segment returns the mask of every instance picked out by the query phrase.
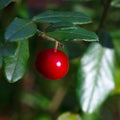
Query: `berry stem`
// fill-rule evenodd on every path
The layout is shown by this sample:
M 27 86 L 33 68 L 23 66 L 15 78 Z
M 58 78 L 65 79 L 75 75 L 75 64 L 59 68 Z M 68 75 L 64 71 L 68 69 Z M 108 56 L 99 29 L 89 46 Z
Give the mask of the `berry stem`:
M 49 41 L 56 42 L 54 43 L 58 45 L 56 47 L 60 46 L 63 47 L 64 47 L 64 45 L 56 40 L 56 39 L 53 38 L 48 36 L 43 32 L 41 32 L 40 35 L 43 39 L 45 39 Z
M 57 49 L 59 45 L 59 42 L 57 41 L 56 40 L 55 45 L 54 51 L 57 52 Z

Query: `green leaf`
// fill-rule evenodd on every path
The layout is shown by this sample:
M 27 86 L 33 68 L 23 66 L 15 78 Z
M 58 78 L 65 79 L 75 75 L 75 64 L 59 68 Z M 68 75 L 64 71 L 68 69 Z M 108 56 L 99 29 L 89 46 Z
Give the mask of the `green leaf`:
M 17 47 L 16 43 L 5 43 L 0 45 L 0 50 L 1 56 L 7 57 L 13 55 L 15 52 Z
M 0 9 L 2 9 L 12 2 L 12 0 L 0 0 Z
M 96 43 L 95 43 L 91 45 L 86 53 L 81 60 L 81 65 L 78 73 L 77 86 L 77 93 L 78 99 L 83 111 L 86 112 L 91 113 L 95 111 L 103 102 L 110 93 L 114 88 L 113 74 L 114 60 L 114 50 L 102 47 L 100 44 Z
M 18 18 L 15 18 L 12 22 L 8 27 L 5 33 L 5 39 L 9 41 L 17 41 L 25 39 L 27 39 L 32 36 L 37 32 L 37 28 L 36 24 L 35 24 L 32 22 L 31 21 Z
M 67 22 L 75 24 L 84 24 L 92 22 L 91 21 L 91 19 L 87 16 L 84 14 L 80 12 L 68 12 L 64 11 L 66 12 L 62 12 L 58 11 L 60 12 L 56 11 L 47 11 L 45 12 L 44 12 L 38 15 L 33 17 L 33 21 L 39 22 L 42 23 L 56 23 L 63 22 Z
M 66 22 L 68 23 L 64 22 L 64 23 L 59 22 L 61 23 L 55 23 L 47 27 L 46 31 L 49 32 L 53 31 L 57 29 L 69 27 L 71 27 L 75 26 L 71 23 Z
M 72 113 L 68 112 L 64 113 L 63 114 L 59 116 L 57 120 L 81 120 L 80 116 L 77 114 Z
M 4 37 L 4 32 L 0 30 L 0 68 L 2 65 L 2 61 L 3 57 L 7 57 L 13 55 L 15 52 L 17 47 L 16 43 L 9 43 L 5 42 Z
M 29 55 L 28 45 L 28 41 L 26 40 L 22 40 L 24 41 L 20 41 L 18 44 L 18 47 L 14 56 L 4 58 L 4 67 L 5 75 L 9 82 L 12 83 L 17 81 L 22 78 L 25 72 L 28 59 Z
M 67 41 L 69 40 L 74 41 L 78 41 L 82 40 L 87 41 L 98 41 L 98 37 L 94 32 L 88 31 L 82 28 L 78 27 L 69 27 L 71 28 L 67 27 L 69 28 L 63 28 L 55 30 L 55 31 L 45 33 L 47 34 L 47 35 L 54 38 L 58 40 L 62 40 Z

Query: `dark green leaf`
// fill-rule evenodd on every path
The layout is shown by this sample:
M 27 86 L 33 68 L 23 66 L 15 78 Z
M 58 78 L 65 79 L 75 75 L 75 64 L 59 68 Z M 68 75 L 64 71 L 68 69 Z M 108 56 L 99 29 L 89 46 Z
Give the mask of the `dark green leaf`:
M 65 12 L 51 11 L 48 11 L 44 12 L 38 15 L 33 17 L 33 21 L 39 22 L 42 23 L 56 23 L 63 22 L 67 22 L 75 24 L 84 24 L 92 22 L 91 21 L 91 19 L 87 16 L 84 14 L 80 12 Z
M 73 27 L 74 25 L 71 23 L 67 23 L 69 22 L 65 23 L 56 23 L 49 26 L 46 30 L 48 32 L 49 32 L 53 31 L 57 29 L 69 27 Z
M 0 0 L 0 9 L 4 8 L 5 7 L 13 1 L 11 0 Z
M 102 47 L 100 44 L 96 43 L 94 44 L 92 44 L 86 53 L 83 57 L 81 61 L 81 67 L 79 70 L 77 85 L 77 93 L 79 101 L 83 111 L 86 112 L 91 113 L 95 111 L 96 109 L 97 108 L 102 104 L 105 99 L 110 93 L 113 90 L 114 86 L 113 76 L 114 58 L 114 50 Z
M 55 31 L 45 33 L 47 34 L 47 35 L 54 38 L 58 40 L 62 40 L 66 41 L 70 40 L 74 41 L 78 41 L 82 40 L 87 41 L 98 41 L 98 37 L 94 32 L 88 31 L 82 28 L 78 27 L 72 27 L 68 28 L 63 28 L 55 30 Z
M 18 47 L 14 56 L 8 57 L 7 56 L 4 60 L 4 67 L 5 75 L 9 82 L 12 83 L 17 81 L 22 78 L 25 72 L 28 59 L 29 55 L 28 45 L 28 41 L 26 40 L 22 40 L 24 41 L 20 41 L 18 44 Z
M 7 57 L 13 55 L 15 52 L 17 47 L 16 43 L 9 43 L 5 42 L 4 38 L 4 34 L 3 31 L 0 30 L 0 66 L 2 66 L 2 61 L 3 57 Z
M 98 33 L 99 38 L 100 42 L 101 45 L 107 48 L 113 49 L 113 44 L 111 35 L 107 32 L 106 31 L 102 31 Z
M 16 43 L 5 43 L 1 45 L 0 46 L 0 51 L 1 55 L 5 57 L 13 55 L 15 52 L 17 47 Z
M 12 22 L 8 27 L 5 34 L 5 39 L 9 41 L 16 41 L 26 39 L 32 36 L 37 32 L 37 28 L 36 24 L 35 24 L 32 22 L 31 21 L 18 18 L 15 18 Z

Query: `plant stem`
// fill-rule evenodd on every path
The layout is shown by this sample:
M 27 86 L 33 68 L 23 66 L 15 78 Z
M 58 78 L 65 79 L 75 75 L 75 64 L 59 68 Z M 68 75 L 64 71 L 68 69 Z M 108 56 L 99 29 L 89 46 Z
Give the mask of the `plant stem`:
M 55 42 L 57 48 L 59 46 L 64 47 L 64 45 L 56 40 L 56 39 L 53 38 L 48 36 L 43 32 L 39 34 L 41 35 L 40 36 L 44 39 L 48 40 L 49 41 Z
M 59 42 L 57 41 L 56 40 L 55 45 L 54 51 L 57 52 L 57 49 L 59 45 Z
M 110 6 L 112 0 L 107 0 L 109 1 L 105 4 L 107 5 L 104 5 L 103 15 L 102 16 L 99 26 L 97 30 L 97 32 L 103 28 L 104 26 L 104 24 L 106 20 Z

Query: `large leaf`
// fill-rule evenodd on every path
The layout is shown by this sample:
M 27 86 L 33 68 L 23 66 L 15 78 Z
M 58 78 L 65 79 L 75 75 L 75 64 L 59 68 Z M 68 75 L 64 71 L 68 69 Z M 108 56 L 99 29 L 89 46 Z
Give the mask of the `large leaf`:
M 0 0 L 0 9 L 4 8 L 5 7 L 13 1 L 11 0 Z
M 47 34 L 47 35 L 54 38 L 58 40 L 62 40 L 69 41 L 67 40 L 78 41 L 82 40 L 87 41 L 98 41 L 98 37 L 94 32 L 88 31 L 82 28 L 78 27 L 69 27 L 71 28 L 67 27 L 69 28 L 63 28 L 55 30 L 55 31 L 45 33 Z
M 4 60 L 4 67 L 5 75 L 9 82 L 12 83 L 17 81 L 22 78 L 24 74 L 26 69 L 26 65 L 28 60 L 29 54 L 28 45 L 28 41 L 26 40 L 22 40 L 24 41 L 20 41 L 18 44 L 18 47 L 16 52 L 15 55 L 10 57 L 6 57 Z
M 6 31 L 5 36 L 6 40 L 11 41 L 16 41 L 26 39 L 32 36 L 37 32 L 37 28 L 36 24 L 35 24 L 32 22 L 31 21 L 18 18 L 15 18 L 12 22 L 8 27 Z
M 89 17 L 84 14 L 80 12 L 62 12 L 58 11 L 60 12 L 56 11 L 48 11 L 44 12 L 38 15 L 33 17 L 33 21 L 39 22 L 42 23 L 56 23 L 63 22 L 67 22 L 75 24 L 84 24 L 92 22 L 91 21 L 91 19 Z
M 110 93 L 113 89 L 114 87 L 113 74 L 113 70 L 114 64 L 113 66 L 114 51 L 111 49 L 102 47 L 100 44 L 96 43 L 95 43 L 93 44 L 92 44 L 86 53 L 81 60 L 81 65 L 78 73 L 77 88 L 77 93 L 79 101 L 83 111 L 86 112 L 91 113 L 95 111 L 96 109 L 97 108 L 102 104 L 105 99 Z

